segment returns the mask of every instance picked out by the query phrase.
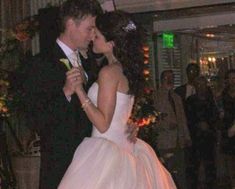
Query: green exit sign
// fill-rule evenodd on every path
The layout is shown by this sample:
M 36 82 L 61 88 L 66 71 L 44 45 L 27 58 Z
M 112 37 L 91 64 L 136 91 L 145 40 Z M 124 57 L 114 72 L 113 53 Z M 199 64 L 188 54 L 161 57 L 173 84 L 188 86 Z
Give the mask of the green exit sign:
M 170 33 L 164 33 L 162 34 L 163 42 L 163 48 L 173 48 L 174 46 L 174 34 Z

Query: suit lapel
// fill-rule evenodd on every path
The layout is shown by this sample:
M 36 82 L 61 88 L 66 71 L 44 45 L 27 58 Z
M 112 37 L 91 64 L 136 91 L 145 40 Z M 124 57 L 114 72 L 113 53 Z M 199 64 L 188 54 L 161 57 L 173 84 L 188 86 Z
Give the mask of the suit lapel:
M 64 69 L 64 71 L 67 71 L 67 69 L 65 65 L 59 60 L 62 59 L 66 59 L 68 60 L 71 67 L 72 67 L 72 64 L 71 63 L 63 51 L 57 43 L 56 42 L 55 47 L 53 51 L 52 58 L 53 56 L 53 61 L 59 64 L 63 65 Z
M 93 82 L 97 79 L 97 74 L 94 72 L 98 71 L 94 68 L 96 68 L 95 60 L 94 59 L 90 57 L 87 59 L 85 59 L 81 56 L 80 56 L 83 67 L 86 72 L 88 76 L 88 81 L 86 86 L 85 87 L 86 90 L 90 87 Z M 64 52 L 63 51 L 57 43 L 55 43 L 55 47 L 54 47 L 52 55 L 53 61 L 54 62 L 58 65 L 56 67 L 61 71 L 58 71 L 62 74 L 59 74 L 58 77 L 60 77 L 64 78 L 65 76 L 64 77 L 65 72 L 67 72 L 68 71 L 66 67 L 60 60 L 61 59 L 68 59 Z M 72 66 L 72 65 L 70 61 L 69 61 L 71 68 Z M 57 78 L 59 79 L 61 78 Z

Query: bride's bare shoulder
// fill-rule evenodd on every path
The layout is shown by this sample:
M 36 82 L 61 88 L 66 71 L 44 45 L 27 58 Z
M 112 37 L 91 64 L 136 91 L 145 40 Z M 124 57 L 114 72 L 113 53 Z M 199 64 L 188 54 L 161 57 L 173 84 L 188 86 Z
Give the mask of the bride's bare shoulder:
M 101 69 L 99 73 L 99 77 L 106 77 L 110 78 L 115 79 L 115 77 L 119 78 L 122 73 L 122 68 L 117 64 L 111 64 L 106 66 L 105 66 Z

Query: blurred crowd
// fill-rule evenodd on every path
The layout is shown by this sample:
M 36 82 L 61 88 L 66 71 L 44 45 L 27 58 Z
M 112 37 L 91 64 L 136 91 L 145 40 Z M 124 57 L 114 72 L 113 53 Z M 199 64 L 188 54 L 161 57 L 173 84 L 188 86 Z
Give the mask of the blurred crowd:
M 235 70 L 232 69 L 228 71 L 223 81 L 214 79 L 212 84 L 208 84 L 208 79 L 200 74 L 200 67 L 196 63 L 191 63 L 186 67 L 187 79 L 187 83 L 181 86 L 174 88 L 174 74 L 172 70 L 165 70 L 161 73 L 160 80 L 160 85 L 156 92 L 155 105 L 156 109 L 168 115 L 157 125 L 157 142 L 155 149 L 161 160 L 172 174 L 179 189 L 215 189 L 220 187 L 222 181 L 228 183 L 221 188 L 235 189 Z

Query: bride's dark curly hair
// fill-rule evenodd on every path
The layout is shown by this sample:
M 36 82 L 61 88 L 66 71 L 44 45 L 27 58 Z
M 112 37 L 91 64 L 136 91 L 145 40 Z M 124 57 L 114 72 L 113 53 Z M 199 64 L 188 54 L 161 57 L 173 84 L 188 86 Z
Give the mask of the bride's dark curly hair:
M 140 94 L 143 86 L 144 79 L 143 76 L 143 51 L 144 33 L 142 29 L 132 20 L 129 14 L 122 11 L 114 11 L 112 12 L 107 12 L 101 15 L 97 16 L 96 21 L 96 25 L 98 29 L 104 36 L 107 41 L 113 41 L 115 45 L 114 46 L 113 51 L 114 55 L 117 59 L 122 65 L 124 74 L 127 78 L 129 83 L 129 94 L 137 96 Z

